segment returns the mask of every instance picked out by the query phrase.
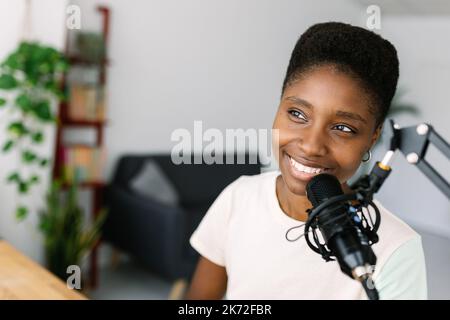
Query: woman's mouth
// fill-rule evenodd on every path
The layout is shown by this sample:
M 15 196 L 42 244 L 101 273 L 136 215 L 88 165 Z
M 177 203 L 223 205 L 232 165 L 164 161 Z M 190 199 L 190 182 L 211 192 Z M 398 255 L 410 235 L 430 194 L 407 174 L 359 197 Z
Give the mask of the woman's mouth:
M 313 167 L 307 166 L 295 160 L 291 157 L 288 154 L 286 158 L 292 175 L 297 178 L 304 181 L 308 181 L 309 180 L 316 175 L 326 172 L 330 172 L 332 170 L 329 168 L 325 168 Z

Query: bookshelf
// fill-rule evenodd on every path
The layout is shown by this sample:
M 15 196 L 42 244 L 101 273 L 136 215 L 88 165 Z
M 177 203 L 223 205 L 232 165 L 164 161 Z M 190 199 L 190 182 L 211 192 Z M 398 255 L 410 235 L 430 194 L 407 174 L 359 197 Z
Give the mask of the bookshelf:
M 64 181 L 63 185 L 67 187 L 74 183 L 76 177 L 81 180 L 76 184 L 81 188 L 90 189 L 92 197 L 91 215 L 94 219 L 101 209 L 103 193 L 105 183 L 102 178 L 101 170 L 104 164 L 104 155 L 99 158 L 96 153 L 104 153 L 104 129 L 107 123 L 106 116 L 106 95 L 105 91 L 107 75 L 107 67 L 110 61 L 106 58 L 107 52 L 106 48 L 108 42 L 110 15 L 110 9 L 104 5 L 96 8 L 101 20 L 101 36 L 103 44 L 103 54 L 100 59 L 94 60 L 85 57 L 81 54 L 73 54 L 69 38 L 69 30 L 66 36 L 66 52 L 71 68 L 75 66 L 84 66 L 97 68 L 96 85 L 88 85 L 70 81 L 68 73 L 63 76 L 62 85 L 67 95 L 67 100 L 59 104 L 55 151 L 53 169 L 53 177 Z M 70 128 L 80 130 L 95 130 L 95 140 L 93 144 L 77 143 L 68 143 L 64 141 L 64 132 Z M 96 287 L 98 283 L 97 260 L 97 254 L 99 243 L 97 243 L 92 250 L 90 257 L 90 272 L 89 283 L 92 288 Z

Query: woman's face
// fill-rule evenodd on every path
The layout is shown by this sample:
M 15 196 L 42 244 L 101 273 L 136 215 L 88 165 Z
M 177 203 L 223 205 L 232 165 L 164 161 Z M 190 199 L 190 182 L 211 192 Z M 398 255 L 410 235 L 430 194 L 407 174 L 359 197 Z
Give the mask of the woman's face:
M 299 195 L 305 195 L 306 184 L 313 176 L 322 172 L 327 172 L 337 177 L 341 183 L 345 183 L 357 170 L 363 156 L 370 148 L 379 136 L 381 128 L 375 129 L 375 117 L 369 110 L 368 97 L 359 85 L 357 81 L 345 74 L 337 71 L 329 66 L 323 66 L 312 70 L 285 89 L 272 127 L 279 130 L 278 160 L 283 179 L 292 193 Z

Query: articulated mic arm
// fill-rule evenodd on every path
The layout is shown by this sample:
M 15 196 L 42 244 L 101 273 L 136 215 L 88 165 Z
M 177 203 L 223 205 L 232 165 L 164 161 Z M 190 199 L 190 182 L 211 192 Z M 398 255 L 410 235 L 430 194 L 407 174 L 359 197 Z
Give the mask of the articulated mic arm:
M 450 199 L 450 184 L 426 161 L 425 156 L 431 143 L 450 160 L 450 145 L 428 124 L 420 124 L 416 126 L 401 128 L 390 118 L 390 125 L 388 129 L 391 131 L 392 135 L 389 149 L 381 162 L 377 162 L 371 172 L 357 181 L 352 187 L 356 192 L 360 199 L 372 199 L 374 193 L 378 191 L 382 184 L 389 174 L 391 170 L 389 165 L 396 150 L 400 150 L 410 164 L 416 165 L 428 178 L 432 182 Z

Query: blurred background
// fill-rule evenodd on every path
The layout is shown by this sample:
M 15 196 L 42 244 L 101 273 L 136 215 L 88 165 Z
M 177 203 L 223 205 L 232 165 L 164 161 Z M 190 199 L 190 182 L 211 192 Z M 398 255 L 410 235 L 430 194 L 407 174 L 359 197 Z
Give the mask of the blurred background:
M 299 35 L 315 22 L 340 21 L 365 27 L 373 14 L 369 6 L 376 5 L 380 10 L 379 29 L 373 30 L 392 42 L 397 49 L 400 62 L 399 88 L 392 115 L 401 126 L 429 122 L 444 139 L 450 140 L 448 88 L 450 83 L 450 2 L 443 0 L 352 1 L 262 0 L 186 0 L 103 0 L 0 0 L 0 58 L 2 62 L 0 84 L 0 142 L 3 149 L 0 158 L 0 236 L 24 254 L 64 278 L 66 265 L 73 263 L 82 266 L 83 293 L 94 299 L 164 299 L 180 297 L 191 276 L 197 257 L 188 243 L 189 236 L 221 189 L 239 176 L 277 168 L 252 165 L 174 166 L 169 159 L 175 143 L 171 138 L 174 130 L 184 128 L 194 135 L 194 120 L 202 121 L 203 129 L 271 129 L 290 54 Z M 393 166 L 394 170 L 377 197 L 382 203 L 422 235 L 427 264 L 429 299 L 450 299 L 450 202 L 418 169 L 397 153 Z M 428 159 L 446 179 L 450 179 L 448 160 L 431 148 Z M 372 160 L 380 160 L 386 148 L 382 141 L 374 151 Z M 24 79 L 13 70 L 26 70 Z

